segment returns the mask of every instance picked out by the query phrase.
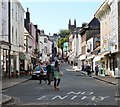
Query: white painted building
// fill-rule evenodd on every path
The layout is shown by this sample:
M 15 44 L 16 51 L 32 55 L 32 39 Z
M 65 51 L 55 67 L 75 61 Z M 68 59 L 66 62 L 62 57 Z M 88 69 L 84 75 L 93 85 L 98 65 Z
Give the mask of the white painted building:
M 40 34 L 40 41 L 39 39 L 40 45 L 40 51 L 41 55 L 40 60 L 44 61 L 48 61 L 47 53 L 48 51 L 48 35 L 45 34 L 43 29 L 42 31 L 41 29 Z
M 47 55 L 49 61 L 51 56 L 52 58 L 52 41 L 48 39 L 48 43 L 47 50 Z
M 23 46 L 24 38 L 24 10 L 21 4 L 18 0 L 16 1 L 12 0 L 11 3 L 11 72 L 16 72 L 17 69 L 19 72 L 19 55 L 20 49 L 21 49 L 23 48 L 19 48 Z M 19 46 L 20 44 L 21 42 L 21 46 Z
M 116 61 L 115 64 L 117 61 L 117 65 L 116 63 L 114 67 L 113 66 L 111 70 L 113 71 L 114 69 L 114 73 L 112 72 L 115 77 L 120 77 L 120 41 L 119 43 L 120 37 L 120 32 L 119 34 L 120 30 L 120 24 L 119 26 L 120 22 L 120 0 L 109 0 L 109 1 L 108 3 L 111 9 L 110 18 L 110 28 L 111 32 L 110 36 L 109 40 L 110 38 L 109 43 L 111 48 L 111 52 L 116 55 L 115 56 Z M 113 59 L 112 61 L 114 61 Z
M 24 28 L 24 49 L 21 53 L 20 59 L 22 60 L 20 60 L 21 64 L 20 64 L 22 68 L 21 70 L 22 73 L 22 69 L 25 71 L 29 70 L 28 69 L 28 66 L 31 61 L 30 53 L 31 55 L 32 53 L 32 49 L 27 47 L 32 45 L 32 38 L 27 30 Z
M 71 65 L 72 63 L 73 65 L 74 53 L 74 38 L 73 34 L 70 34 L 69 39 L 69 47 L 68 48 L 69 52 L 68 57 L 69 55 L 68 60 Z
M 9 71 L 9 67 L 11 66 L 7 66 L 5 65 L 9 65 L 9 56 L 8 58 L 9 54 L 9 48 L 10 50 L 9 45 L 10 47 L 9 41 L 8 26 L 8 0 L 2 0 L 0 3 L 0 67 L 1 75 L 6 77 L 7 75 L 8 77 Z
M 104 69 L 106 75 L 117 76 L 118 74 L 118 70 L 119 72 L 119 76 L 120 74 L 120 63 L 119 65 L 120 59 L 120 51 L 119 53 L 120 48 L 119 39 L 120 41 L 119 34 L 120 31 L 118 30 L 120 29 L 119 22 L 120 12 L 119 14 L 120 7 L 119 0 L 105 0 L 105 1 L 102 5 L 98 10 L 95 15 L 100 21 L 101 26 L 100 30 L 101 28 L 101 54 L 104 55 L 104 61 L 102 62 L 102 66 Z M 103 13 L 105 14 L 102 14 Z

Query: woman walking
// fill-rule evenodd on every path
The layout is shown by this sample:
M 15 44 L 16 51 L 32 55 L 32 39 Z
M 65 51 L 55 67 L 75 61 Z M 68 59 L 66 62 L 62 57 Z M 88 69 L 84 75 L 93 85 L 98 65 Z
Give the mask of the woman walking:
M 55 90 L 59 90 L 59 86 L 61 79 L 60 70 L 59 66 L 58 61 L 55 62 L 54 71 L 54 86 Z

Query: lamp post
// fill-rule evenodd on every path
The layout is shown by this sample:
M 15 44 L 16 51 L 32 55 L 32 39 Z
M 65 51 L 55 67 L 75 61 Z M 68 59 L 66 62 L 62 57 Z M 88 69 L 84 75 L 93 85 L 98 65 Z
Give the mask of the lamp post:
M 40 60 L 42 60 L 43 52 L 44 51 L 43 46 L 44 46 L 42 41 L 38 41 L 42 44 L 42 46 L 40 50 L 41 54 L 40 52 L 40 58 L 41 56 Z

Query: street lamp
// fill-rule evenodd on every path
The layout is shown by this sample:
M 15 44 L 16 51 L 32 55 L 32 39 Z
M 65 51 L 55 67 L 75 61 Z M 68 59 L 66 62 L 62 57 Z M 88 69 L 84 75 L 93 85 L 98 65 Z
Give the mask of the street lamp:
M 38 41 L 42 44 L 42 47 L 39 48 L 41 48 L 40 51 L 40 60 L 42 60 L 43 50 L 44 52 L 43 46 L 44 46 L 42 41 Z

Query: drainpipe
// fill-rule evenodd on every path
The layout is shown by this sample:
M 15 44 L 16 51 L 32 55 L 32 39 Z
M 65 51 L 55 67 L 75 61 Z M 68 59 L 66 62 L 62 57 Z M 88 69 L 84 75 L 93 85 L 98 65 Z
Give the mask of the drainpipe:
M 2 78 L 1 77 L 2 77 L 2 73 L 1 64 L 1 43 L 0 46 L 0 72 L 1 70 L 0 74 L 0 82 Z
M 10 70 L 11 66 L 11 59 L 10 55 L 11 51 L 11 0 L 8 0 L 8 38 L 9 42 L 8 40 L 9 44 L 9 54 L 8 52 L 9 60 L 9 78 L 10 80 L 10 76 L 11 68 Z

